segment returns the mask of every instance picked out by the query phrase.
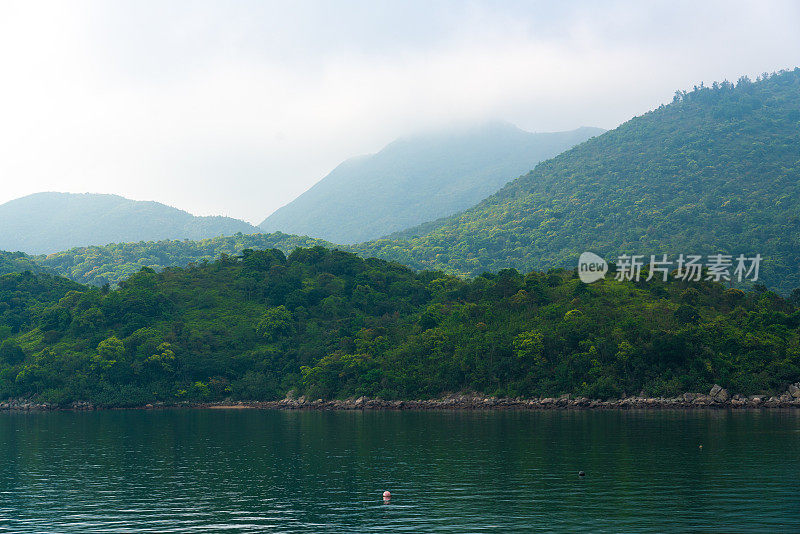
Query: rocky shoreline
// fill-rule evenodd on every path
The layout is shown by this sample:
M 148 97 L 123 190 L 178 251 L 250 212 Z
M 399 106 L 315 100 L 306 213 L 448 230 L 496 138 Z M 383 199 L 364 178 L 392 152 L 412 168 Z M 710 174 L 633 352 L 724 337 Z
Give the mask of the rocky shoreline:
M 386 400 L 362 397 L 356 399 L 332 400 L 297 398 L 287 398 L 277 401 L 224 401 L 204 403 L 156 403 L 132 407 L 128 409 L 190 408 L 227 409 L 337 410 L 489 410 L 512 409 L 546 410 L 559 409 L 752 409 L 775 408 L 800 408 L 800 383 L 790 385 L 788 390 L 779 396 L 761 395 L 732 395 L 719 385 L 715 385 L 707 394 L 697 393 L 686 393 L 677 397 L 643 397 L 639 396 L 610 400 L 601 400 L 570 396 L 531 398 L 501 398 L 478 395 L 453 395 L 437 399 L 421 400 Z M 75 402 L 67 406 L 47 404 L 24 399 L 14 399 L 0 402 L 0 411 L 69 410 L 122 409 L 117 407 L 100 406 L 87 402 Z

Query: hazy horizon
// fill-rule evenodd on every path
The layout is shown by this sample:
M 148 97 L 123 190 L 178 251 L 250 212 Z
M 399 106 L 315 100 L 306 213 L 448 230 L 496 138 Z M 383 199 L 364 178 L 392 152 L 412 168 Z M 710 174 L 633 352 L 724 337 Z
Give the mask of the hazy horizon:
M 0 134 L 0 173 L 4 177 L 0 203 L 41 191 L 112 193 L 136 200 L 153 200 L 199 215 L 226 215 L 256 224 L 313 185 L 346 158 L 376 152 L 396 138 L 448 124 L 502 119 L 530 132 L 561 131 L 587 126 L 608 129 L 671 100 L 674 90 L 796 66 L 800 39 L 800 5 L 790 2 L 663 2 L 639 4 L 632 2 L 551 4 L 543 2 L 406 2 L 402 3 L 328 2 L 269 3 L 244 1 L 229 6 L 213 2 L 11 2 L 0 4 L 0 52 L 7 80 L 0 87 L 0 110 L 5 122 Z
M 561 133 L 559 132 L 533 132 L 522 129 L 512 123 L 498 119 L 484 119 L 486 120 L 468 122 L 456 121 L 422 129 L 415 132 L 410 132 L 390 140 L 387 144 L 372 152 L 351 155 L 346 157 L 332 168 L 317 179 L 312 181 L 305 189 L 276 208 L 263 218 L 266 219 L 276 211 L 285 206 L 316 185 L 323 179 L 342 165 L 350 161 L 368 157 L 378 154 L 394 142 L 416 137 L 439 135 L 445 135 L 449 133 L 462 132 L 466 129 L 488 125 L 502 123 L 529 133 Z M 0 205 L 9 202 L 31 196 L 50 193 L 80 195 L 104 195 L 115 196 L 139 202 L 155 202 L 190 213 L 197 216 L 219 216 L 236 218 L 258 227 L 262 220 L 250 221 L 240 217 L 236 217 L 222 213 L 196 213 L 188 209 L 180 207 L 169 201 L 160 201 L 149 198 L 131 198 L 113 191 L 78 191 L 56 190 L 40 190 L 31 192 L 21 196 L 2 200 Z M 580 126 L 569 131 L 585 129 L 599 131 L 596 135 L 603 133 L 607 130 L 590 126 Z

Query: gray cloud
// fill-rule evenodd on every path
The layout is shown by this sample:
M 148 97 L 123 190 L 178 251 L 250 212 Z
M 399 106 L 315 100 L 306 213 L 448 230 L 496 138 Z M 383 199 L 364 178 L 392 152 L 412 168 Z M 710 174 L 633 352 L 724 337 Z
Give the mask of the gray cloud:
M 534 131 L 568 129 L 583 125 L 610 127 L 671 99 L 674 89 L 794 66 L 798 63 L 800 8 L 793 2 L 576 2 L 164 2 L 134 0 L 119 2 L 7 2 L 0 5 L 0 63 L 4 68 L 0 90 L 0 202 L 40 190 L 111 192 L 138 199 L 154 199 L 200 214 L 225 214 L 256 222 L 309 187 L 342 160 L 353 155 L 374 151 L 397 136 L 450 122 L 499 117 Z

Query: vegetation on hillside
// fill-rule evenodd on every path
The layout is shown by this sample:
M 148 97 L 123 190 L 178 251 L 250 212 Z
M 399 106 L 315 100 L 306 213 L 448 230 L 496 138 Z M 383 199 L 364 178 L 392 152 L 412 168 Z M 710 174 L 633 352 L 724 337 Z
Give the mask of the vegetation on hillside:
M 568 269 L 523 274 L 511 269 L 466 280 L 439 272 L 416 272 L 397 264 L 318 247 L 294 250 L 288 257 L 278 250 L 244 251 L 242 257 L 224 256 L 213 262 L 163 270 L 143 269 L 114 289 L 83 286 L 62 278 L 30 272 L 0 276 L 0 398 L 30 396 L 45 402 L 65 403 L 79 399 L 107 405 L 133 405 L 156 401 L 235 399 L 263 400 L 281 398 L 291 389 L 314 398 L 377 396 L 389 399 L 431 397 L 464 390 L 507 396 L 574 394 L 605 398 L 630 394 L 669 395 L 706 389 L 715 382 L 741 393 L 780 391 L 800 378 L 800 290 L 787 299 L 762 287 L 747 293 L 711 282 L 617 282 L 612 279 L 585 286 Z
M 531 173 L 517 180 L 473 208 L 451 218 L 404 232 L 394 238 L 363 244 L 358 249 L 365 255 L 383 257 L 418 268 L 441 269 L 470 275 L 512 267 L 525 270 L 575 265 L 579 254 L 589 249 L 610 260 L 622 254 L 761 254 L 764 258 L 762 273 L 764 282 L 785 294 L 800 284 L 800 72 L 796 70 L 760 77 L 755 83 L 743 77 L 735 84 L 724 82 L 677 93 L 673 102 L 641 116 L 537 166 Z
M 44 272 L 49 270 L 42 266 L 29 256 L 20 252 L 10 252 L 0 251 L 0 275 L 11 273 L 18 273 L 26 271 L 39 272 Z
M 61 252 L 33 258 L 38 264 L 59 274 L 81 283 L 96 285 L 115 284 L 146 267 L 158 271 L 169 266 L 185 266 L 190 264 L 214 261 L 222 255 L 240 255 L 244 249 L 266 249 L 277 248 L 287 253 L 298 247 L 307 247 L 320 245 L 329 246 L 330 244 L 321 240 L 285 234 L 277 232 L 270 234 L 251 234 L 245 235 L 238 233 L 232 236 L 211 238 L 196 241 L 184 240 L 169 240 L 153 242 L 115 243 L 102 246 L 79 247 Z

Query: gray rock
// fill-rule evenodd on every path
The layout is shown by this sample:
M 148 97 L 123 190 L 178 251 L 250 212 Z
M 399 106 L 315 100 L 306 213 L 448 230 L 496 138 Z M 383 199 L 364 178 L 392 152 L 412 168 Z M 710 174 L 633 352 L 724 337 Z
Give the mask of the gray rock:
M 800 399 L 800 383 L 794 383 L 796 384 L 791 384 L 788 388 L 788 392 L 792 397 L 796 399 Z
M 730 395 L 728 391 L 716 383 L 710 390 L 709 395 L 714 401 L 721 402 L 726 402 L 730 399 Z

